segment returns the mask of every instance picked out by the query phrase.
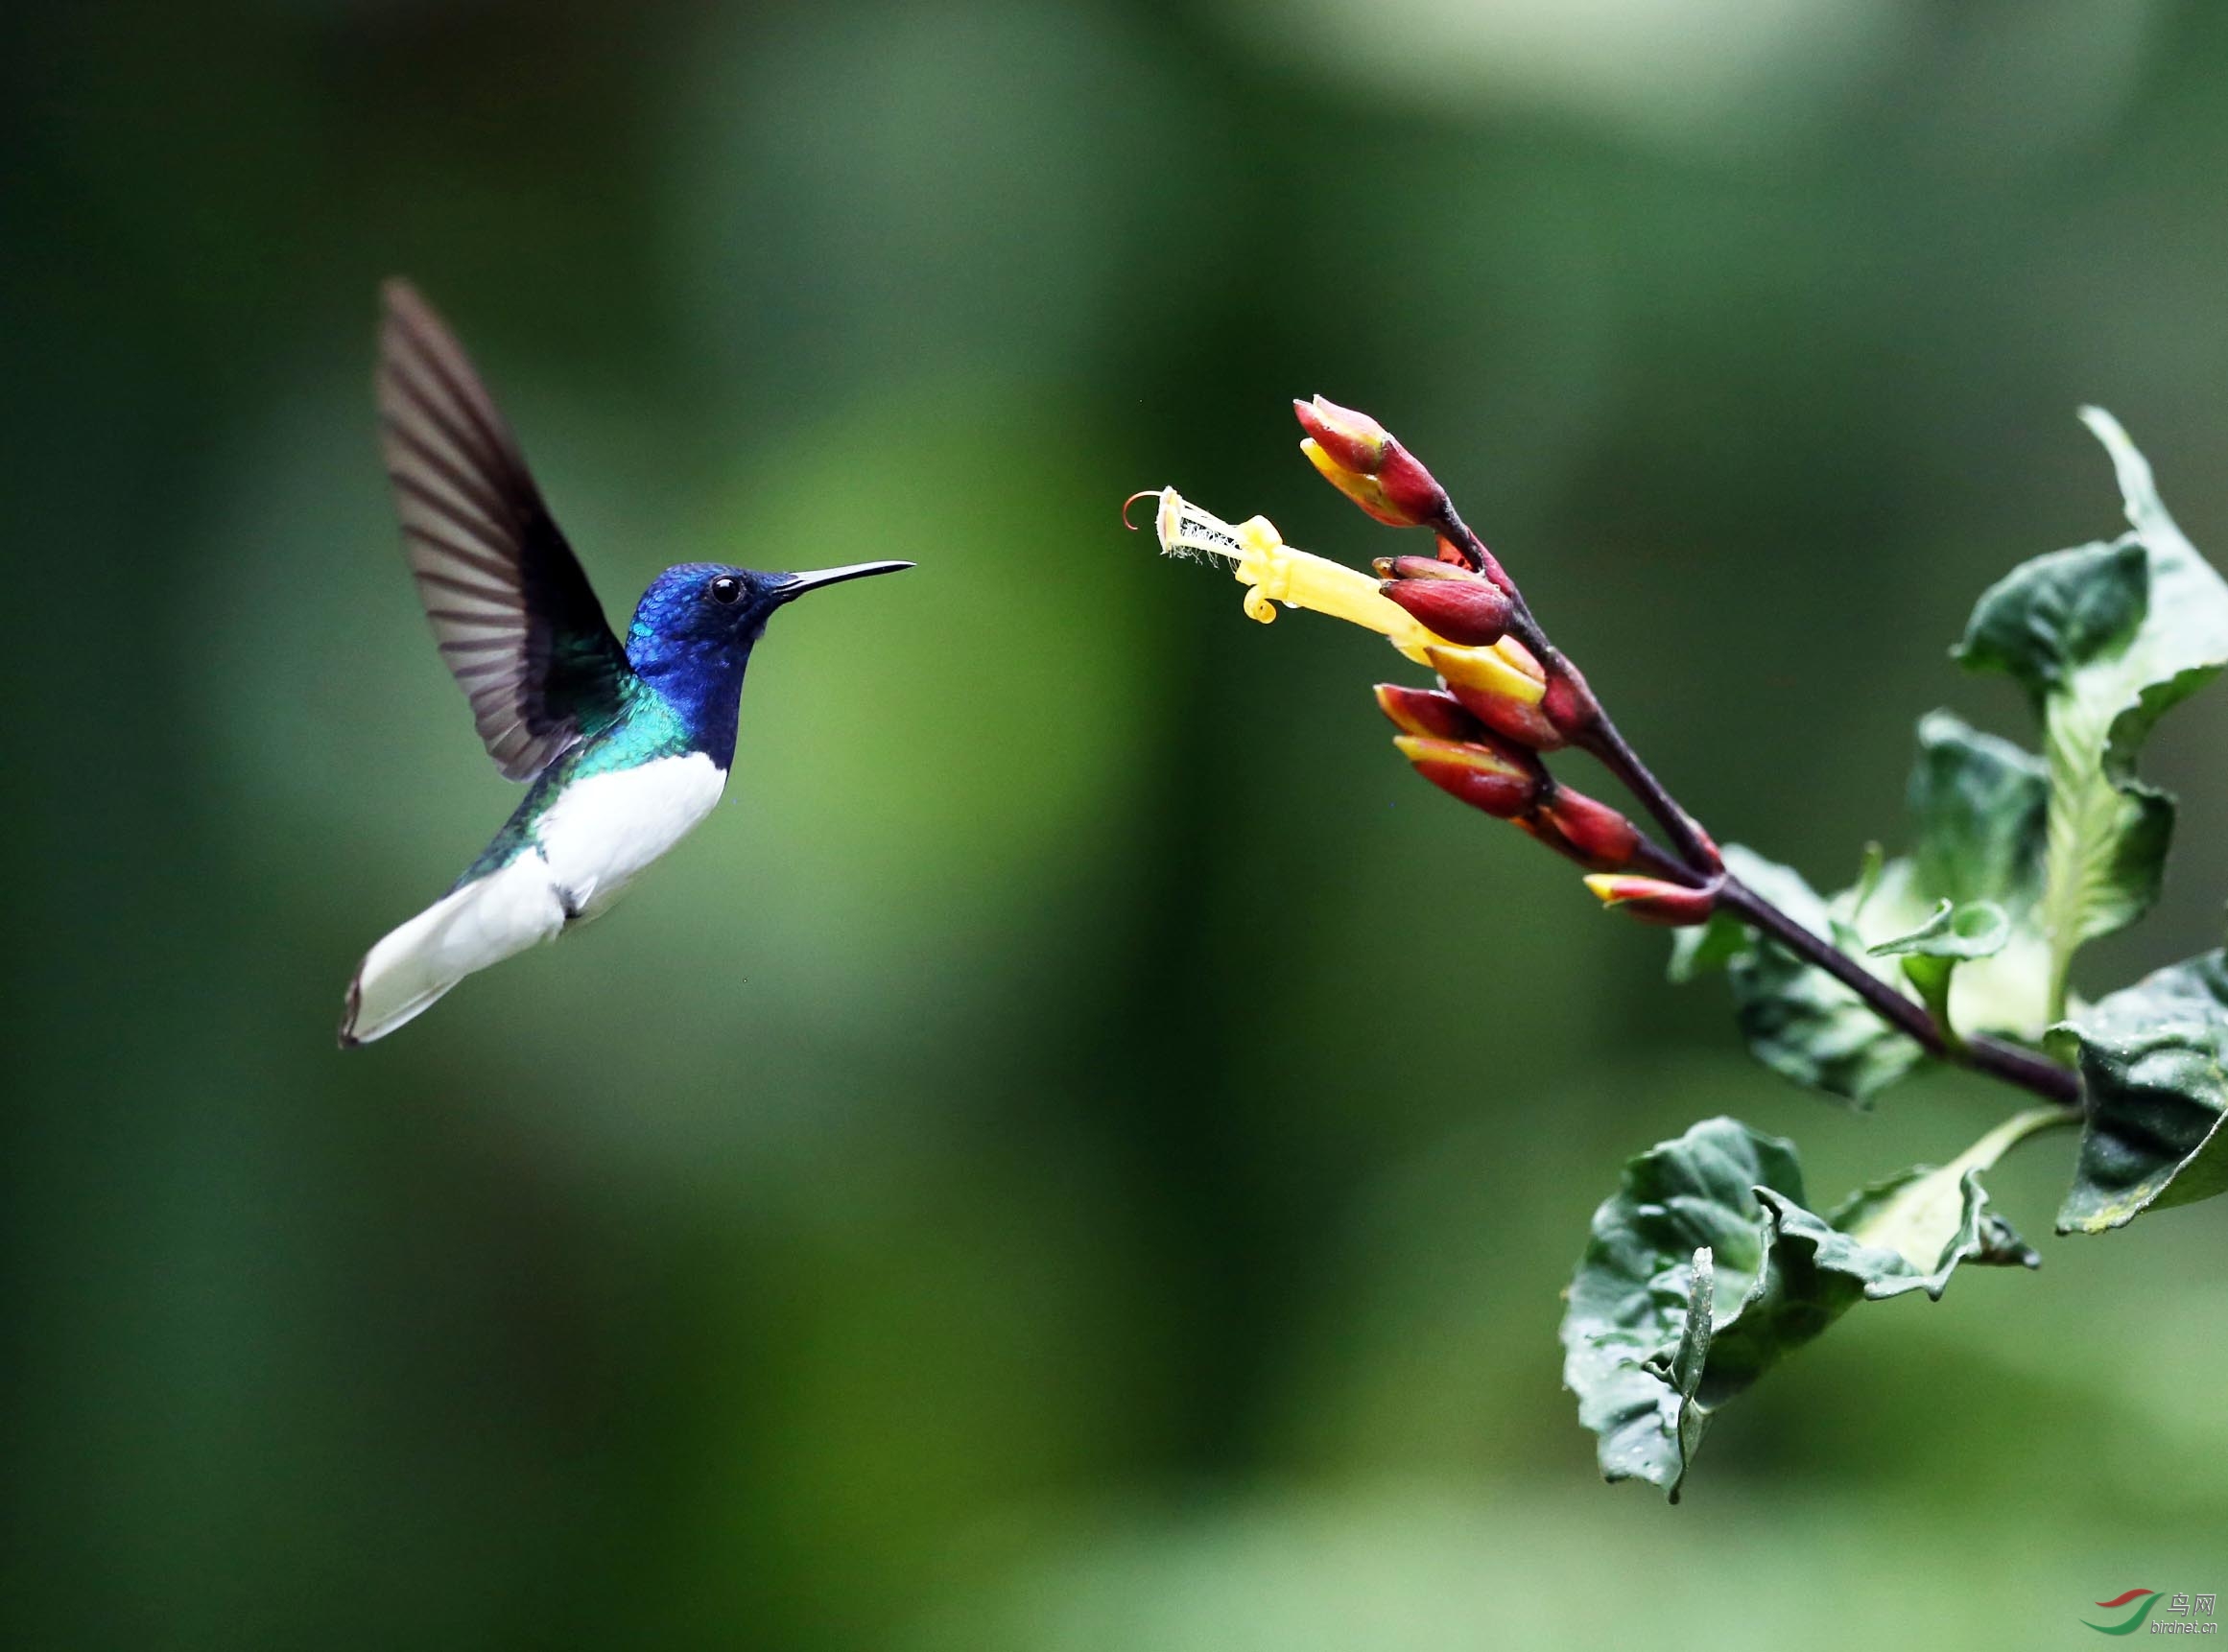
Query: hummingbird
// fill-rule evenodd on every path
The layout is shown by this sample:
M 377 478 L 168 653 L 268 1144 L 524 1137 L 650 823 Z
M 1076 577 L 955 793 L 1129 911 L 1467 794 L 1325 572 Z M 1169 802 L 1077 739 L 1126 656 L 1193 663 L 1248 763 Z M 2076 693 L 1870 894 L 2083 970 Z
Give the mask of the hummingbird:
M 479 735 L 499 771 L 529 789 L 510 817 L 442 899 L 376 942 L 349 983 L 338 1041 L 348 1049 L 381 1038 L 419 1015 L 462 979 L 603 913 L 636 876 L 699 824 L 723 794 L 735 751 L 741 690 L 750 654 L 774 611 L 811 590 L 913 566 L 906 561 L 870 561 L 805 573 L 765 572 L 721 563 L 681 563 L 659 574 L 640 600 L 623 644 L 612 632 L 588 579 L 540 495 L 514 436 L 452 332 L 409 283 L 384 285 L 375 386 L 385 466 L 393 491 L 408 563 L 441 656 L 470 702 Z

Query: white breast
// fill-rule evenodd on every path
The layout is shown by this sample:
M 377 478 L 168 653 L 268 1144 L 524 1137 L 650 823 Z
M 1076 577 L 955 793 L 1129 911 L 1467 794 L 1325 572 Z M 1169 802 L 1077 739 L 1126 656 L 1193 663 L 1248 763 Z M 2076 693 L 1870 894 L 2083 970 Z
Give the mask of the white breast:
M 659 758 L 633 767 L 595 775 L 573 782 L 543 816 L 536 831 L 542 856 L 569 909 L 581 917 L 593 916 L 610 904 L 632 877 L 670 849 L 707 815 L 722 794 L 726 774 L 708 755 L 694 753 L 685 756 Z

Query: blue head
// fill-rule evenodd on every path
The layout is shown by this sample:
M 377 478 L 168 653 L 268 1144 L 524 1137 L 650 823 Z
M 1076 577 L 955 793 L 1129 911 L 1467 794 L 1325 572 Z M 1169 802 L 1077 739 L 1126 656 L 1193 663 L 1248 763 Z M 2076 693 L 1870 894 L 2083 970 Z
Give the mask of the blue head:
M 750 652 L 774 610 L 807 591 L 854 578 L 913 567 L 902 561 L 876 561 L 807 573 L 769 573 L 714 563 L 681 564 L 661 572 L 640 600 L 627 637 L 627 655 L 635 673 L 682 717 L 694 747 L 707 752 L 724 767 L 732 761 L 740 690 Z

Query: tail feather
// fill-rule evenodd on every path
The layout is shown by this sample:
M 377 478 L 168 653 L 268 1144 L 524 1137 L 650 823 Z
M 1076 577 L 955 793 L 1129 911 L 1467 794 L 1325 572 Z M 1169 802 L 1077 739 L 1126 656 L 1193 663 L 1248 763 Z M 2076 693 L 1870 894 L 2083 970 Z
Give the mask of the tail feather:
M 457 889 L 377 942 L 367 955 L 348 988 L 338 1038 L 343 1049 L 376 1041 L 420 1014 L 466 976 L 556 936 L 565 927 L 566 907 L 540 854 L 529 851 L 504 867 Z

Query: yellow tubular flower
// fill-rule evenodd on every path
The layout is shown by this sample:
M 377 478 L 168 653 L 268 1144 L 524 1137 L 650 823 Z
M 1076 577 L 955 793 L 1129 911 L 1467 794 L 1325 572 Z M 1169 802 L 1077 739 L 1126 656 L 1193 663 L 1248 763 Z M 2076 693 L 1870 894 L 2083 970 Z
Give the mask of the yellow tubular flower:
M 1375 577 L 1286 545 L 1272 524 L 1259 515 L 1234 527 L 1188 501 L 1171 487 L 1160 491 L 1154 528 L 1164 555 L 1227 564 L 1239 581 L 1250 587 L 1243 604 L 1247 615 L 1265 624 L 1274 620 L 1277 605 L 1311 609 L 1383 633 L 1409 660 L 1434 668 L 1449 683 L 1505 696 L 1523 704 L 1538 703 L 1545 688 L 1537 662 L 1507 638 L 1489 647 L 1460 647 L 1441 639 L 1381 593 Z

